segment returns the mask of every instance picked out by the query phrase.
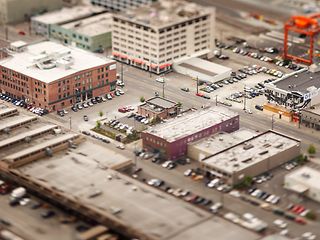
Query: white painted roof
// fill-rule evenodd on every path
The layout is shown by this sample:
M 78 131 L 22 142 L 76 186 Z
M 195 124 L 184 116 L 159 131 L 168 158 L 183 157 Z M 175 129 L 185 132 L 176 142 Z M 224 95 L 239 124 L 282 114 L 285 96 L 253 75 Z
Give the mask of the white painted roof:
M 105 11 L 106 10 L 102 7 L 94 6 L 75 6 L 77 7 L 67 8 L 63 8 L 60 10 L 50 12 L 37 16 L 31 18 L 32 21 L 43 22 L 41 23 L 50 24 L 58 24 L 66 22 L 72 21 L 79 18 L 89 16 L 95 13 L 97 13 Z
M 285 176 L 285 180 L 286 182 L 290 182 L 292 179 L 294 182 L 293 186 L 290 186 L 290 188 L 295 188 L 294 184 L 295 185 L 301 185 L 306 187 L 320 190 L 319 180 L 320 178 L 320 171 L 313 169 L 310 167 L 304 166 L 306 167 L 302 167 L 297 170 L 290 173 Z
M 106 33 L 112 31 L 112 14 L 110 13 L 103 13 L 105 14 L 101 14 L 87 18 L 76 21 L 75 21 L 61 25 L 62 28 L 68 29 L 78 33 L 81 34 L 88 36 L 94 36 Z
M 100 57 L 91 53 L 74 47 L 62 45 L 58 43 L 47 41 L 42 42 L 28 45 L 23 52 L 10 52 L 10 56 L 0 61 L 0 65 L 30 77 L 34 78 L 43 82 L 48 83 L 87 69 L 114 62 L 115 61 Z M 57 55 L 61 54 L 65 57 L 58 57 L 52 62 L 57 66 L 50 69 L 40 69 L 35 62 L 49 55 Z M 70 68 L 65 68 L 61 63 L 66 61 L 66 55 L 70 62 Z

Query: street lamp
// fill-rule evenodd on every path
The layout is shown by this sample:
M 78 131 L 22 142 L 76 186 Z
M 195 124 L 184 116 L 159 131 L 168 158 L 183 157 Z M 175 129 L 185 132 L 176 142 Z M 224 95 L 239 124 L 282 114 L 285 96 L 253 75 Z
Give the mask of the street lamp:
M 246 110 L 246 93 L 245 88 L 246 90 L 246 85 L 244 85 L 244 95 L 243 93 L 244 99 L 244 103 L 243 110 Z

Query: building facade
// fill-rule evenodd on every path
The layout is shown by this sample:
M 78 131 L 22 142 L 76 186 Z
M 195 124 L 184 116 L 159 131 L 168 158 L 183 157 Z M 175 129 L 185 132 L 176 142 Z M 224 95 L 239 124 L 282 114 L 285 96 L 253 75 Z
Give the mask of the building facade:
M 272 103 L 277 104 L 286 108 L 294 111 L 309 107 L 320 103 L 320 81 L 319 83 L 320 72 L 312 72 L 305 68 L 298 71 L 288 74 L 281 78 L 276 81 L 269 83 L 265 84 L 266 88 L 265 93 L 268 101 Z
M 71 45 L 83 49 L 95 52 L 98 51 L 102 51 L 107 48 L 111 48 L 112 42 L 111 43 L 112 21 L 112 15 L 109 13 L 104 13 L 84 19 L 79 20 L 70 22 L 65 24 L 58 25 L 56 24 L 51 26 L 50 31 L 50 38 L 55 39 L 59 41 L 64 44 Z
M 122 62 L 159 74 L 171 70 L 173 62 L 178 61 L 184 58 L 201 56 L 212 52 L 214 48 L 215 10 L 212 8 L 205 7 L 181 0 L 174 1 L 162 0 L 149 6 L 145 6 L 114 15 L 113 20 L 112 46 L 114 58 Z
M 15 98 L 23 99 L 27 103 L 52 111 L 58 110 L 90 98 L 103 95 L 116 89 L 116 62 L 98 57 L 90 53 L 74 48 L 67 47 L 53 42 L 46 41 L 25 46 L 22 50 L 12 51 L 7 58 L 0 61 L 0 69 L 1 73 L 0 84 L 0 91 Z
M 84 6 L 81 5 L 73 7 L 65 8 L 35 16 L 31 17 L 31 31 L 35 34 L 41 35 L 47 37 L 45 38 L 50 38 L 51 28 L 52 26 L 65 24 L 71 22 L 86 18 L 95 15 L 105 12 L 105 9 L 101 7 L 89 6 Z
M 313 128 L 317 130 L 320 130 L 320 104 L 307 109 L 302 109 L 301 112 L 301 123 L 307 127 Z
M 91 0 L 91 3 L 95 5 L 102 6 L 112 11 L 121 11 L 130 8 L 134 8 L 138 7 L 142 5 L 146 5 L 156 1 L 156 0 L 114 0 Z
M 179 114 L 179 108 L 177 103 L 167 99 L 160 97 L 154 97 L 150 99 L 149 99 L 144 103 L 138 106 L 138 114 L 139 114 L 148 118 L 153 119 L 165 119 L 176 116 Z
M 55 10 L 60 8 L 64 5 L 63 0 L 1 0 L 0 3 L 0 14 L 2 17 L 2 21 L 5 23 L 12 23 L 21 22 L 26 20 L 30 17 L 34 15 L 49 11 Z
M 155 152 L 159 152 L 165 159 L 176 160 L 187 155 L 187 144 L 209 136 L 215 133 L 223 131 L 224 132 L 232 132 L 239 129 L 239 115 L 227 109 L 220 107 L 212 108 L 204 109 L 189 113 L 177 118 L 168 120 L 168 121 L 142 133 L 141 135 L 143 142 L 143 148 L 145 148 Z

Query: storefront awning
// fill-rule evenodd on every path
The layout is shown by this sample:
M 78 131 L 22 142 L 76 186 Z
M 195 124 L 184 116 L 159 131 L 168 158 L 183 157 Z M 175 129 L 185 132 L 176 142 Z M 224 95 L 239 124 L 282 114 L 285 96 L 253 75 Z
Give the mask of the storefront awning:
M 120 54 L 121 53 L 113 52 L 112 55 L 115 56 L 119 56 Z
M 140 59 L 136 58 L 132 60 L 135 61 L 133 62 L 140 64 L 144 63 L 144 61 Z

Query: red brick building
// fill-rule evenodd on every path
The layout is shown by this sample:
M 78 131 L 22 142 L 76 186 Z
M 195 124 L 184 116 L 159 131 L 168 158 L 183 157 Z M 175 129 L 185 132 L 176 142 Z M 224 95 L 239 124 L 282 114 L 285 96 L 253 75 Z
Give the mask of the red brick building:
M 27 45 L 20 44 L 18 48 L 11 48 L 8 57 L 0 60 L 0 91 L 13 97 L 25 100 L 26 102 L 35 106 L 54 111 L 94 97 L 103 95 L 116 89 L 116 61 L 105 59 L 79 49 L 64 46 L 53 42 L 45 41 L 43 42 Z

